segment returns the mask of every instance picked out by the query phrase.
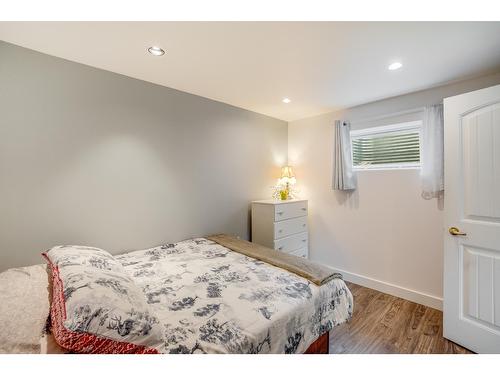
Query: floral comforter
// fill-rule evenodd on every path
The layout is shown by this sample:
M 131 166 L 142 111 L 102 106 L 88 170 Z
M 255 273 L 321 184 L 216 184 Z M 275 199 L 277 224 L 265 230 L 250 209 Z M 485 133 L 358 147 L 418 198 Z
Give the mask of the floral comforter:
M 322 334 L 349 319 L 352 315 L 353 297 L 342 279 L 335 279 L 319 287 L 303 278 L 289 272 L 235 252 L 204 238 L 197 238 L 146 250 L 136 251 L 113 257 L 121 263 L 127 273 L 142 290 L 150 307 L 158 318 L 163 328 L 165 347 L 160 351 L 168 353 L 302 353 Z

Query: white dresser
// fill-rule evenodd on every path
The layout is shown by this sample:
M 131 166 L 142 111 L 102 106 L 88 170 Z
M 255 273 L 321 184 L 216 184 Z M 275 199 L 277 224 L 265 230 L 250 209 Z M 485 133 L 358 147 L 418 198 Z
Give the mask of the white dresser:
M 307 200 L 294 199 L 285 201 L 273 200 L 261 200 L 252 202 L 252 242 L 257 243 L 276 250 L 286 252 L 300 257 L 308 258 L 308 228 L 307 219 L 308 209 Z

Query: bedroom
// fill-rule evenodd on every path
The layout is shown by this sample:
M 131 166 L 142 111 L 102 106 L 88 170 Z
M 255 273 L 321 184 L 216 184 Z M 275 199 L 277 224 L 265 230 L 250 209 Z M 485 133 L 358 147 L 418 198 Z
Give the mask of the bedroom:
M 297 20 L 248 22 L 229 16 L 235 22 L 173 21 L 131 21 L 130 15 L 114 22 L 104 14 L 101 23 L 62 14 L 60 23 L 22 15 L 0 21 L 0 353 L 224 353 L 437 354 L 500 353 L 499 169 L 500 115 L 500 22 L 410 22 L 354 22 Z

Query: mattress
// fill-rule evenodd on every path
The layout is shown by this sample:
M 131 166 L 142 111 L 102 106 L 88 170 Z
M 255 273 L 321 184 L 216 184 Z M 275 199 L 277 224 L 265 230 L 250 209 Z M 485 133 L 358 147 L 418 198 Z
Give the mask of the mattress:
M 205 238 L 197 238 L 176 243 L 114 256 L 144 294 L 145 299 L 160 321 L 163 332 L 163 353 L 302 353 L 321 335 L 349 319 L 352 315 L 353 303 L 352 295 L 342 279 L 334 279 L 323 285 L 318 286 L 295 274 L 231 250 Z M 19 269 L 6 271 L 0 275 L 4 288 L 1 298 L 0 321 L 0 352 L 57 353 L 65 352 L 54 341 L 45 324 L 49 315 L 48 294 L 49 286 L 45 266 L 38 265 Z M 16 311 L 28 311 L 28 314 L 17 314 Z

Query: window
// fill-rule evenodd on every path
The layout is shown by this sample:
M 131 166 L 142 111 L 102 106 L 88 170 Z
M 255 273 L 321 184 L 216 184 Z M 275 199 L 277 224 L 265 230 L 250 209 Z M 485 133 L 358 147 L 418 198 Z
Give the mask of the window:
M 379 169 L 402 168 L 416 168 L 420 167 L 420 136 L 421 120 L 392 125 L 375 127 L 359 130 L 351 131 L 352 153 L 352 157 L 354 169 Z

